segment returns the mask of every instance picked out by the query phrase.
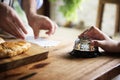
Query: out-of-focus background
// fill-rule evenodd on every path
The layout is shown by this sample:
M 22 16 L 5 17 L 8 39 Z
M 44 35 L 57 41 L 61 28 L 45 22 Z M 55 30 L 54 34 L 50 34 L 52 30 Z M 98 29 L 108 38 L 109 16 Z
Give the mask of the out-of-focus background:
M 64 16 L 60 10 L 60 6 L 64 4 L 63 0 L 57 0 L 53 2 L 52 2 L 49 0 L 44 0 L 44 5 L 43 3 L 42 9 L 41 7 L 38 11 L 38 13 L 49 17 L 58 24 L 58 25 L 63 27 L 66 26 L 70 28 L 76 28 L 81 30 L 85 30 L 85 29 L 90 27 L 91 26 L 95 26 L 96 24 L 97 16 L 98 6 L 99 0 L 79 0 L 81 1 L 80 4 L 79 8 L 77 10 L 77 14 L 75 14 L 75 16 L 77 15 L 77 18 L 72 18 L 72 20 L 70 21 L 66 20 L 65 16 Z M 115 24 L 116 9 L 116 5 L 114 4 L 106 4 L 105 7 L 103 18 L 102 27 L 102 31 L 109 35 L 110 36 L 114 36 Z M 18 3 L 16 1 L 14 5 L 15 6 L 16 6 L 17 11 L 23 20 L 23 21 L 27 21 L 26 20 L 23 16 L 25 14 L 22 12 L 21 11 L 20 7 L 18 7 Z M 118 33 L 118 38 L 120 34 L 120 33 Z

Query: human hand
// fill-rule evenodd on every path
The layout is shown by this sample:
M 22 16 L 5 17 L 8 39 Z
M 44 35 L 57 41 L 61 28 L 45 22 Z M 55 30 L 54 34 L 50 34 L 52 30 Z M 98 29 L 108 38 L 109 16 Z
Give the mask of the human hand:
M 24 25 L 23 24 L 21 20 L 15 11 L 10 7 L 3 3 L 0 3 L 0 28 L 5 31 L 9 33 L 18 38 L 20 38 L 24 39 L 24 35 L 28 33 L 27 32 Z
M 101 31 L 97 28 L 95 27 L 90 27 L 92 28 L 88 29 L 85 31 L 80 35 L 79 34 L 79 38 L 85 36 L 91 39 L 92 39 L 91 45 L 92 44 L 95 46 L 100 47 L 104 50 L 108 52 L 120 52 L 120 43 L 117 41 L 113 40 L 110 38 L 108 37 L 110 36 L 108 36 Z
M 38 38 L 40 30 L 49 30 L 45 33 L 49 35 L 54 34 L 55 31 L 57 27 L 57 24 L 51 21 L 48 17 L 36 14 L 31 14 L 33 15 L 28 16 L 28 22 L 29 24 L 32 28 L 34 33 L 34 37 L 37 38 Z
M 109 37 L 96 27 L 92 27 L 94 26 L 91 27 L 83 32 L 83 33 L 78 36 L 81 37 L 85 36 L 90 38 L 91 39 L 101 40 L 110 39 Z

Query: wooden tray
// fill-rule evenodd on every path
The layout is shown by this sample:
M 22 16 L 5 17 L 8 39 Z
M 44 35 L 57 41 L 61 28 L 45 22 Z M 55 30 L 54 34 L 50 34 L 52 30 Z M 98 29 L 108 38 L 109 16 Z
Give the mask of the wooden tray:
M 11 58 L 6 58 L 0 59 L 0 72 L 1 72 L 12 69 L 18 67 L 22 66 L 23 65 L 24 65 L 38 61 L 45 59 L 48 57 L 48 50 L 46 50 L 46 49 L 35 44 L 32 44 L 32 45 L 29 50 L 22 54 L 15 56 Z

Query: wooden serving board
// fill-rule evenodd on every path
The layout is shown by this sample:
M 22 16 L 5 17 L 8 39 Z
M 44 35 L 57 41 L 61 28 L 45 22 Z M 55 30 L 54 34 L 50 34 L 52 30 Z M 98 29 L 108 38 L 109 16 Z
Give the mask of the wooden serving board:
M 12 69 L 18 67 L 22 66 L 23 65 L 24 65 L 38 61 L 45 59 L 48 57 L 48 50 L 44 48 L 39 46 L 40 45 L 32 44 L 28 51 L 25 52 L 25 53 L 15 56 L 11 58 L 6 58 L 0 59 L 0 72 L 1 72 Z

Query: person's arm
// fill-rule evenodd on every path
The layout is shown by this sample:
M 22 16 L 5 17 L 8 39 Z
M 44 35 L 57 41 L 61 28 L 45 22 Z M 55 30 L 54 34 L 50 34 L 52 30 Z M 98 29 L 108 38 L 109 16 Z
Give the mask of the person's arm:
M 95 46 L 101 47 L 102 49 L 108 52 L 120 52 L 120 41 L 117 41 L 112 39 L 100 30 L 96 27 L 91 27 L 91 28 L 85 31 L 81 34 L 80 33 L 79 37 L 83 37 L 84 36 L 88 37 L 92 39 L 92 44 Z
M 43 4 L 43 0 L 36 0 L 37 5 L 36 3 L 37 9 L 37 10 L 41 8 Z M 22 0 L 18 0 L 19 3 L 22 8 Z
M 34 34 L 35 38 L 38 38 L 39 36 L 39 31 L 43 29 L 44 30 L 49 30 L 45 33 L 49 35 L 50 35 L 54 33 L 57 26 L 56 24 L 51 21 L 48 17 L 37 14 L 36 7 L 37 9 L 36 5 L 36 3 L 37 5 L 36 0 L 22 0 L 22 7 L 25 12 L 27 16 L 29 25 L 32 27 Z
M 22 0 L 21 4 L 22 3 L 21 5 L 27 16 L 28 19 L 31 15 L 36 14 L 37 14 L 36 10 L 37 12 L 36 8 L 36 4 L 37 6 L 36 0 L 29 0 L 25 1 L 27 0 Z

